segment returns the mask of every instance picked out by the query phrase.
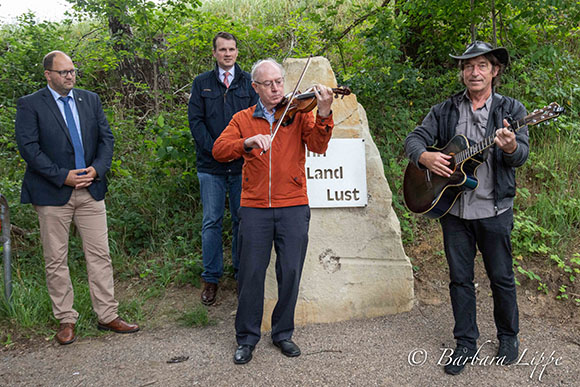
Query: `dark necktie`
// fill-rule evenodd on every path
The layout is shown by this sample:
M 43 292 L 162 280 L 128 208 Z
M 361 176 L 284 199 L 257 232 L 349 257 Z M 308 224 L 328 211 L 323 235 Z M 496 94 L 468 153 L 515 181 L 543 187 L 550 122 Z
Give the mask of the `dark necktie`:
M 73 145 L 75 156 L 75 165 L 76 169 L 84 169 L 86 166 L 84 158 L 84 149 L 81 142 L 79 134 L 77 130 L 72 111 L 70 107 L 68 101 L 72 97 L 69 96 L 65 97 L 58 97 L 64 104 L 64 108 L 66 120 L 69 131 Z

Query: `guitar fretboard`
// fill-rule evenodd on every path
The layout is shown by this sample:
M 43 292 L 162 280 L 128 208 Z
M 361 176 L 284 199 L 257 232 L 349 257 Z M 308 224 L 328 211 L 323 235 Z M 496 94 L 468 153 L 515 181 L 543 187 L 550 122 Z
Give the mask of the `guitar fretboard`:
M 535 125 L 553 118 L 556 118 L 565 110 L 556 103 L 554 102 L 547 106 L 543 109 L 535 111 L 531 114 L 523 118 L 512 123 L 508 129 L 516 134 L 524 125 Z M 482 152 L 493 145 L 494 143 L 495 134 L 486 138 L 482 141 L 469 147 L 454 155 L 455 165 L 458 165 Z

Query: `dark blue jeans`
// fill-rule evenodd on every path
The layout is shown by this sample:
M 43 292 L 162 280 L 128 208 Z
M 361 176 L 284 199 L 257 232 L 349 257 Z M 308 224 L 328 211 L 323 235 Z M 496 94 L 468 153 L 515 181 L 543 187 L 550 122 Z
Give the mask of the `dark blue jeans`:
M 239 236 L 240 258 L 240 268 L 238 280 L 238 306 L 235 325 L 238 345 L 256 345 L 260 339 L 264 300 L 264 285 L 267 267 L 269 265 L 273 244 L 276 252 L 276 275 L 278 287 L 278 300 L 272 314 L 272 340 L 275 342 L 291 338 L 294 330 L 294 317 L 301 276 L 307 249 L 310 209 L 307 205 L 277 208 L 257 208 L 241 207 L 239 212 L 240 216 L 240 232 Z
M 475 350 L 479 332 L 476 320 L 476 299 L 474 283 L 474 261 L 477 247 L 481 251 L 485 268 L 490 282 L 494 304 L 494 318 L 498 339 L 516 336 L 519 331 L 519 322 L 514 273 L 512 263 L 511 231 L 513 227 L 513 211 L 510 209 L 499 216 L 474 220 L 464 220 L 449 214 L 440 219 L 443 232 L 445 250 L 450 272 L 450 296 L 455 320 L 454 335 L 457 342 Z
M 198 172 L 198 177 L 200 184 L 200 190 L 203 209 L 202 240 L 202 249 L 204 270 L 202 274 L 203 281 L 211 283 L 217 283 L 223 274 L 223 259 L 222 226 L 225 209 L 226 193 L 229 193 L 229 206 L 232 223 L 232 259 L 235 275 L 237 275 L 239 264 L 237 244 L 239 223 L 238 216 L 238 210 L 240 205 L 241 183 L 241 174 L 235 175 L 218 175 Z

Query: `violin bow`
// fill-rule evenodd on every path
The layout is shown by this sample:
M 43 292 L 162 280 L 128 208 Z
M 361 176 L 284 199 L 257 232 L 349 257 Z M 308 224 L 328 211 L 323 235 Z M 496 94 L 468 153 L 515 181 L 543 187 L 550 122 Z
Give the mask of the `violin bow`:
M 313 54 L 310 54 L 294 89 L 289 99 L 283 114 L 278 121 L 271 139 L 271 145 L 273 141 L 282 122 L 290 107 L 292 101 L 298 90 L 300 84 L 306 72 Z M 259 155 L 263 155 L 265 152 L 263 149 Z

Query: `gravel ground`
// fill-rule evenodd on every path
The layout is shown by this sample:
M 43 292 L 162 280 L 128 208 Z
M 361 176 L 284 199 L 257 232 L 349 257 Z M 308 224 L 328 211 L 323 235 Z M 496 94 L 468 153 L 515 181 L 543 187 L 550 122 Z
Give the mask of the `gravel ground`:
M 530 317 L 521 312 L 521 358 L 519 364 L 510 366 L 491 365 L 497 346 L 491 308 L 491 297 L 478 297 L 478 319 L 481 335 L 479 342 L 481 361 L 477 364 L 467 366 L 463 373 L 457 376 L 446 375 L 441 366 L 454 343 L 452 336 L 452 318 L 450 304 L 444 301 L 438 305 L 428 305 L 418 302 L 411 312 L 386 317 L 298 327 L 293 338 L 302 350 L 302 356 L 295 358 L 286 358 L 272 344 L 268 333 L 264 334 L 251 362 L 241 366 L 233 364 L 232 358 L 236 347 L 234 336 L 234 319 L 235 299 L 233 294 L 220 293 L 220 303 L 215 307 L 223 317 L 216 325 L 203 328 L 170 327 L 145 329 L 132 335 L 109 334 L 96 338 L 83 338 L 68 346 L 61 346 L 50 340 L 42 344 L 0 352 L 0 384 L 10 386 L 184 386 L 195 385 L 218 386 L 394 386 L 473 386 L 580 385 L 580 338 L 577 327 L 567 322 L 564 326 L 549 316 Z M 180 355 L 189 359 L 178 363 L 167 363 Z

